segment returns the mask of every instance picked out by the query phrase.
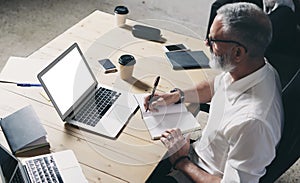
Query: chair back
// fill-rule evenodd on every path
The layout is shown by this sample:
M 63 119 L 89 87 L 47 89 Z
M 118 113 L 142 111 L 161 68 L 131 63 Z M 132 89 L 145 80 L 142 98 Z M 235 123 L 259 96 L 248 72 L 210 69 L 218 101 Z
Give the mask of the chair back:
M 299 27 L 300 25 L 300 0 L 293 0 L 295 7 L 295 13 L 297 17 L 297 23 Z
M 267 172 L 260 180 L 260 182 L 267 183 L 273 182 L 277 179 L 291 166 L 297 161 L 300 156 L 300 112 L 299 108 L 300 102 L 300 70 L 299 68 L 294 76 L 287 85 L 283 88 L 282 92 L 282 96 L 284 112 L 284 122 L 285 120 L 282 136 L 276 150 L 276 157 L 267 168 Z

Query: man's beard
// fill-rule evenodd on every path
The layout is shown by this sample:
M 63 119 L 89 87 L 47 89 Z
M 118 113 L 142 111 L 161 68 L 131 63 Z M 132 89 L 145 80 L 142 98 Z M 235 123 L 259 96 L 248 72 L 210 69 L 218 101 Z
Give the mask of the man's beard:
M 236 67 L 230 63 L 230 56 L 229 56 L 226 54 L 219 56 L 218 56 L 212 52 L 211 53 L 211 59 L 209 63 L 209 66 L 213 69 L 215 69 L 227 72 L 233 71 L 232 70 Z

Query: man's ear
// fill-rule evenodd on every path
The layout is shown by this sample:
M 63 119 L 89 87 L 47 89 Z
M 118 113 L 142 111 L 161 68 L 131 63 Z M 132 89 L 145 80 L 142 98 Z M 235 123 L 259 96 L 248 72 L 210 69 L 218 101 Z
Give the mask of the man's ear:
M 241 56 L 241 49 L 239 48 L 237 48 L 236 52 L 236 56 L 239 57 Z
M 239 46 L 237 46 L 233 48 L 233 57 L 234 57 L 236 62 L 240 62 L 244 56 L 245 54 L 245 49 L 244 49 Z

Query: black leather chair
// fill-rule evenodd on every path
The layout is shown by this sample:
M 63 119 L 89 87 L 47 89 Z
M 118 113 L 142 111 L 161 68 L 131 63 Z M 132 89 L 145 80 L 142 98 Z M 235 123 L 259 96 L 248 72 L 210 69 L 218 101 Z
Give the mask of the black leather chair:
M 300 0 L 293 0 L 295 5 L 295 12 L 292 11 L 292 9 L 286 6 L 281 6 L 277 7 L 275 11 L 272 12 L 268 15 L 272 24 L 273 30 L 273 37 L 271 42 L 265 54 L 266 58 L 272 57 L 276 57 L 277 54 L 292 55 L 299 50 L 299 32 L 297 35 L 297 22 L 300 27 Z M 263 10 L 263 0 L 215 0 L 211 6 L 210 15 L 209 17 L 207 30 L 206 34 L 206 38 L 208 38 L 209 32 L 214 19 L 217 14 L 217 10 L 222 6 L 226 4 L 238 2 L 247 2 L 255 4 Z
M 293 0 L 295 7 L 295 11 L 297 18 L 297 23 L 299 27 L 300 25 L 300 0 Z
M 281 139 L 277 147 L 275 159 L 272 162 L 267 168 L 267 172 L 259 181 L 263 183 L 269 183 L 273 182 L 277 179 L 297 161 L 300 156 L 300 112 L 297 108 L 297 105 L 300 105 L 300 64 L 298 55 L 300 39 L 299 29 L 295 36 L 284 40 L 294 42 L 285 44 L 279 41 L 279 45 L 283 47 L 287 47 L 288 53 L 281 53 L 281 48 L 274 51 L 270 48 L 266 54 L 269 61 L 274 67 L 278 71 L 283 89 L 282 94 L 285 117 L 285 123 Z M 212 4 L 206 37 L 208 37 L 210 27 L 216 14 L 217 9 L 224 5 L 224 4 L 242 1 L 255 3 L 262 9 L 262 0 L 217 0 Z M 280 28 L 286 26 L 284 21 L 279 26 L 277 19 L 279 18 L 275 12 L 270 17 L 272 23 L 277 29 L 277 36 L 282 33 L 290 36 L 295 34 L 286 33 L 285 31 L 281 31 Z M 296 8 L 296 17 L 300 16 L 299 12 L 300 8 L 299 0 L 294 0 Z M 205 104 L 200 104 L 200 110 L 207 112 L 209 111 L 209 105 Z M 282 8 L 281 11 L 290 11 L 286 8 Z M 298 23 L 300 27 L 300 19 L 297 19 Z M 295 48 L 291 48 L 291 45 L 295 45 Z
M 216 15 L 217 15 L 217 10 L 222 6 L 226 4 L 238 2 L 248 2 L 256 4 L 256 5 L 262 9 L 263 9 L 263 1 L 261 0 L 216 0 L 216 2 L 215 0 L 211 6 L 210 14 L 209 18 L 207 31 L 206 36 L 207 39 L 210 31 L 210 28 Z
M 277 147 L 275 159 L 272 162 L 267 168 L 267 172 L 260 180 L 261 183 L 269 183 L 273 182 L 277 179 L 290 167 L 297 161 L 300 156 L 300 112 L 298 107 L 300 103 L 300 70 L 298 67 L 298 70 L 294 76 L 290 81 L 283 89 L 282 95 L 285 119 L 285 123 L 281 139 Z

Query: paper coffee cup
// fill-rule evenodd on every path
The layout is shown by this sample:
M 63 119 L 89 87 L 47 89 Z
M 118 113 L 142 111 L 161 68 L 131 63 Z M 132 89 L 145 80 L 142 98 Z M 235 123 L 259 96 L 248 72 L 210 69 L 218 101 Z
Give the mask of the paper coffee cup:
M 120 72 L 121 70 L 120 75 L 121 79 L 126 80 L 131 79 L 129 78 L 133 78 L 132 77 L 134 66 L 126 66 L 120 65 Z
M 126 80 L 130 79 L 131 78 L 132 78 L 134 66 L 136 62 L 134 57 L 131 55 L 123 55 L 119 58 L 120 70 L 120 75 L 121 79 Z
M 120 27 L 123 27 L 125 25 L 128 13 L 129 13 L 128 8 L 124 6 L 117 6 L 116 8 L 115 6 L 114 14 L 115 12 L 116 25 Z

